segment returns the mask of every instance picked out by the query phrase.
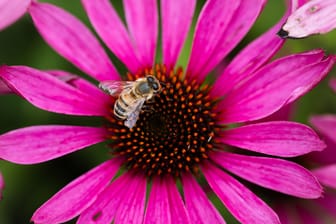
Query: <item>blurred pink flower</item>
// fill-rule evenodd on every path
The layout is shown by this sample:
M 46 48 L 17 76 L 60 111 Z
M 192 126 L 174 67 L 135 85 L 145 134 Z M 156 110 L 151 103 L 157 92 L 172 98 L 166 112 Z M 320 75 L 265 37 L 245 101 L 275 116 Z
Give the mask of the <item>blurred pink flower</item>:
M 335 93 L 336 91 L 336 78 L 332 78 L 329 83 L 330 83 L 330 86 Z
M 299 8 L 290 15 L 288 19 L 279 32 L 279 36 L 287 38 L 303 38 L 313 34 L 323 34 L 328 32 L 336 28 L 336 0 L 311 0 Z
M 321 152 L 312 152 L 303 156 L 298 157 L 295 161 L 310 168 L 310 169 L 318 179 L 325 189 L 322 197 L 318 199 L 309 201 L 292 197 L 287 197 L 282 194 L 275 194 L 267 190 L 262 190 L 263 195 L 272 202 L 272 206 L 279 216 L 281 223 L 286 224 L 294 223 L 299 224 L 311 223 L 322 224 L 336 223 L 336 142 L 336 115 L 316 115 L 311 117 L 310 122 L 317 131 L 319 132 L 327 146 L 328 147 Z M 296 106 L 292 105 L 288 105 L 272 115 L 262 120 L 278 120 L 282 118 L 282 120 L 291 120 Z M 334 79 L 329 82 L 332 87 Z
M 0 171 L 0 201 L 2 198 L 2 192 L 5 186 L 4 180 L 2 175 Z
M 263 156 L 292 157 L 322 150 L 325 146 L 312 129 L 299 123 L 285 121 L 263 122 L 234 127 L 228 125 L 258 120 L 268 116 L 306 93 L 324 78 L 335 62 L 334 56 L 326 56 L 321 49 L 292 55 L 269 62 L 284 42 L 275 35 L 283 20 L 242 50 L 223 70 L 221 74 L 211 87 L 201 85 L 206 77 L 228 54 L 248 32 L 264 6 L 265 0 L 236 1 L 209 0 L 204 5 L 197 21 L 189 62 L 185 73 L 180 69 L 174 70 L 194 14 L 196 0 L 177 1 L 161 0 L 162 51 L 163 65 L 154 65 L 159 27 L 157 0 L 124 0 L 126 27 L 108 0 L 81 0 L 96 31 L 109 48 L 129 70 L 128 79 L 133 80 L 148 73 L 156 75 L 166 86 L 149 106 L 153 109 L 142 112 L 135 127 L 130 130 L 113 116 L 113 100 L 86 80 L 63 71 L 53 71 L 45 72 L 25 66 L 1 66 L 0 77 L 10 89 L 37 107 L 48 111 L 72 115 L 91 116 L 103 116 L 106 120 L 106 126 L 94 127 L 56 125 L 35 126 L 14 130 L 0 136 L 0 158 L 19 164 L 35 164 L 53 159 L 97 143 L 110 140 L 113 157 L 70 183 L 51 198 L 34 213 L 32 220 L 36 223 L 62 223 L 79 215 L 78 223 L 139 223 L 226 223 L 196 181 L 202 173 L 211 188 L 231 213 L 242 223 L 280 223 L 277 215 L 267 204 L 241 183 L 231 176 L 228 172 L 264 187 L 301 198 L 319 198 L 322 190 L 316 179 L 309 171 L 293 162 L 278 158 Z M 99 81 L 108 80 L 119 80 L 120 76 L 96 38 L 78 19 L 62 9 L 48 3 L 33 3 L 29 9 L 34 23 L 44 39 L 60 54 L 80 69 Z M 257 156 L 242 155 L 226 150 L 227 145 L 238 147 L 261 154 Z M 177 180 L 181 181 L 184 201 L 176 185 Z M 121 167 L 123 172 L 120 176 L 114 177 Z M 147 200 L 146 193 L 148 189 L 150 193 Z
M 0 31 L 13 23 L 24 15 L 28 9 L 29 5 L 30 5 L 32 0 L 0 0 Z
M 321 152 L 317 153 L 316 152 L 308 154 L 299 158 L 300 163 L 312 167 L 312 171 L 324 188 L 324 193 L 322 197 L 318 199 L 309 201 L 290 197 L 281 196 L 276 199 L 272 196 L 273 206 L 283 224 L 288 224 L 292 223 L 301 224 L 311 223 L 322 224 L 336 223 L 336 131 L 336 115 L 318 115 L 311 117 L 310 122 L 321 135 L 327 144 L 327 149 Z

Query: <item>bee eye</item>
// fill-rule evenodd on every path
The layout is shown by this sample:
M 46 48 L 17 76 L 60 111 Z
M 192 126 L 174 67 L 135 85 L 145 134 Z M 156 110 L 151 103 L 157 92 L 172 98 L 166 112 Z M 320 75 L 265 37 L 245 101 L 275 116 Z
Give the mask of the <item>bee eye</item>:
M 157 91 L 159 88 L 158 84 L 157 83 L 153 83 L 152 86 L 153 90 Z
M 147 79 L 148 82 L 150 83 L 154 82 L 154 78 L 150 76 L 148 76 Z

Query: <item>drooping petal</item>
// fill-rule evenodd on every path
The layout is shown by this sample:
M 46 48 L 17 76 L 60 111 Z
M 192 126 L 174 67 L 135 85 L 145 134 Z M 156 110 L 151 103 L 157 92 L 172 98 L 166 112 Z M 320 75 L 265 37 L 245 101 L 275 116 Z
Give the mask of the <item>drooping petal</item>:
M 286 0 L 287 7 L 289 8 L 290 13 L 292 13 L 308 1 L 310 0 Z
M 182 178 L 185 202 L 186 206 L 190 219 L 191 223 L 198 224 L 207 224 L 209 223 L 224 224 L 225 222 L 222 217 L 214 206 L 210 201 L 195 179 L 189 174 L 185 174 Z
M 328 115 L 319 115 L 313 116 L 310 118 L 310 122 L 314 127 L 319 132 L 323 135 L 326 136 L 332 140 L 336 143 L 336 115 L 326 114 Z
M 98 80 L 110 80 L 119 79 L 119 76 L 116 70 L 98 41 L 86 26 L 75 17 L 62 9 L 51 4 L 33 2 L 29 8 L 29 12 L 37 29 L 48 44 L 52 47 L 61 55 L 82 70 Z
M 34 126 L 23 128 L 8 132 L 0 136 L 0 158 L 16 163 L 23 164 L 32 164 L 47 161 L 70 153 L 105 140 L 106 133 L 103 128 L 57 125 L 46 125 L 44 126 Z
M 195 0 L 174 1 L 168 0 L 161 0 L 162 25 L 162 34 L 163 62 L 167 67 L 174 68 L 175 65 L 182 47 L 189 30 L 192 20 L 196 4 Z
M 57 193 L 39 208 L 34 214 L 32 218 L 33 222 L 41 224 L 53 224 L 62 223 L 71 219 L 79 215 L 84 210 L 94 203 L 100 193 L 104 190 L 120 167 L 120 161 L 113 159 L 98 166 L 70 183 Z
M 238 176 L 249 181 L 261 186 L 290 195 L 303 198 L 317 198 L 321 196 L 322 188 L 315 177 L 309 171 L 293 162 L 275 158 L 260 157 L 240 155 L 226 152 L 216 152 L 211 155 L 211 158 L 218 164 Z
M 292 157 L 302 155 L 314 151 L 322 151 L 326 146 L 323 141 L 321 141 L 317 134 L 309 127 L 305 125 L 294 122 L 278 121 L 273 122 L 267 122 L 248 125 L 223 131 L 223 133 L 220 138 L 220 142 L 234 146 L 265 154 L 284 157 Z
M 73 86 L 78 89 L 82 92 L 87 94 L 95 99 L 99 105 L 107 105 L 110 101 L 110 97 L 101 90 L 99 89 L 97 85 L 95 85 L 79 76 L 65 71 L 59 70 L 49 70 L 45 72 L 47 72 L 52 75 L 56 77 L 62 81 L 67 83 L 72 86 Z
M 165 178 L 154 178 L 152 187 L 150 193 L 149 199 L 144 220 L 144 224 L 166 223 L 169 224 L 176 223 L 181 224 L 186 223 L 190 223 L 189 218 L 182 200 L 174 180 L 169 177 Z
M 117 13 L 108 0 L 82 0 L 82 2 L 90 20 L 99 35 L 110 49 L 127 67 L 130 72 L 137 72 L 141 65 L 136 57 L 134 47 L 127 30 Z
M 140 175 L 130 172 L 126 172 L 121 176 L 110 184 L 98 197 L 96 201 L 81 214 L 77 223 L 79 224 L 108 223 L 131 223 L 142 223 L 143 219 L 145 203 L 146 187 L 146 178 Z
M 126 19 L 130 34 L 133 38 L 139 61 L 142 67 L 152 67 L 155 59 L 156 48 L 157 44 L 159 20 L 158 15 L 158 8 L 156 0 L 124 0 L 124 6 Z
M 31 2 L 31 0 L 0 0 L 0 30 L 1 30 L 12 24 L 22 16 L 23 16 Z
M 331 88 L 332 88 L 335 93 L 336 91 L 336 78 L 331 78 L 329 84 Z
M 323 58 L 323 51 L 313 51 L 304 53 L 292 55 L 284 58 L 279 59 L 269 64 L 258 71 L 241 85 L 239 85 L 226 96 L 218 105 L 218 110 L 222 110 L 221 118 L 221 122 L 225 124 L 239 122 L 250 121 L 260 119 L 269 115 L 280 109 L 284 105 L 292 102 L 307 92 L 320 82 L 328 73 L 334 64 L 336 59 L 334 56 Z
M 280 224 L 280 222 L 275 212 L 266 204 L 259 198 L 243 185 L 233 178 L 210 163 L 206 163 L 206 164 L 202 166 L 202 170 L 210 186 L 226 207 L 231 213 L 234 216 L 242 223 L 267 224 L 271 224 L 275 223 Z
M 208 1 L 205 6 L 201 14 L 197 25 L 191 54 L 191 58 L 188 67 L 188 74 L 192 74 L 194 78 L 201 80 L 236 46 L 249 30 L 262 10 L 266 0 L 234 1 L 219 1 L 215 0 L 213 1 Z M 203 45 L 207 42 L 206 46 Z
M 0 94 L 8 94 L 13 93 L 11 89 L 0 79 Z
M 37 107 L 48 111 L 66 114 L 92 116 L 103 116 L 107 114 L 108 103 L 106 100 L 103 105 L 103 98 L 96 98 L 84 92 L 45 72 L 23 66 L 2 66 L 0 69 L 0 77 L 12 90 L 16 92 L 32 104 Z
M 313 171 L 314 174 L 323 185 L 336 189 L 336 164 L 332 164 L 332 165 L 325 166 L 318 168 L 314 170 Z
M 286 22 L 283 26 L 281 31 L 279 32 L 281 37 L 288 38 L 301 38 L 306 37 L 313 34 L 321 34 L 326 33 L 336 28 L 336 13 L 335 15 L 336 7 L 336 2 L 333 0 L 311 0 L 298 9 L 292 14 L 291 14 Z

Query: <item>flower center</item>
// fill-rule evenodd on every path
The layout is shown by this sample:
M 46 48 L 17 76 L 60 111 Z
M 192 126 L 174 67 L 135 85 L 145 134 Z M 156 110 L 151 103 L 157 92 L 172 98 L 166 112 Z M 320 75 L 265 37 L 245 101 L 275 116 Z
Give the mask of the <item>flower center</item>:
M 208 94 L 208 86 L 201 87 L 196 81 L 183 79 L 183 72 L 181 69 L 175 72 L 173 70 L 167 71 L 165 67 L 157 65 L 154 69 L 147 69 L 140 73 L 135 75 L 128 74 L 128 80 L 134 80 L 149 75 L 155 76 L 162 84 L 162 91 L 154 95 L 152 99 L 146 101 L 140 112 L 139 117 L 134 127 L 130 129 L 124 125 L 124 121 L 117 119 L 113 112 L 112 106 L 108 127 L 110 137 L 113 141 L 111 145 L 114 154 L 125 158 L 125 166 L 129 169 L 136 169 L 141 170 L 149 176 L 170 174 L 178 176 L 183 172 L 198 172 L 198 167 L 201 162 L 207 159 L 209 151 L 213 149 L 215 136 L 218 131 L 216 124 L 216 115 L 213 111 L 216 102 L 210 98 Z

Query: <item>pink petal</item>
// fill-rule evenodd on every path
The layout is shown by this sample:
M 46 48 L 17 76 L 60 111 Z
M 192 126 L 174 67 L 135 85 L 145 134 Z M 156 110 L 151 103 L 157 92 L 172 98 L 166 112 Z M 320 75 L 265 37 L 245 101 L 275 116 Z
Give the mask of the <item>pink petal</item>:
M 52 75 L 56 77 L 62 81 L 78 89 L 82 92 L 87 94 L 95 99 L 99 105 L 106 105 L 111 102 L 110 97 L 95 85 L 85 79 L 84 79 L 79 76 L 65 71 L 59 70 L 49 70 L 45 72 L 47 72 Z
M 188 33 L 192 20 L 196 4 L 195 0 L 174 1 L 168 0 L 161 0 L 162 25 L 162 37 L 163 59 L 163 63 L 168 67 L 174 68 L 183 44 Z
M 323 150 L 323 152 L 315 152 L 311 153 L 306 156 L 306 159 L 314 162 L 319 164 L 323 164 L 325 165 L 329 164 L 336 163 L 336 136 L 335 132 L 336 124 L 336 115 L 327 114 L 325 115 L 314 116 L 310 117 L 310 122 L 312 125 L 320 134 L 327 146 L 328 147 Z
M 200 14 L 196 25 L 194 37 L 192 47 L 191 53 L 191 57 L 189 61 L 187 73 L 191 78 L 198 77 L 201 81 L 205 76 L 207 74 L 201 74 L 201 70 L 204 65 L 208 60 L 223 36 L 227 27 L 230 23 L 231 20 L 234 14 L 238 9 L 240 5 L 241 0 L 234 1 L 232 2 L 228 1 L 216 0 L 210 0 L 205 3 Z
M 292 157 L 302 155 L 314 151 L 322 151 L 326 146 L 320 139 L 314 131 L 309 127 L 299 123 L 282 121 L 275 121 L 273 122 L 269 122 L 253 124 L 227 130 L 223 131 L 220 141 L 226 144 L 266 154 L 284 157 Z
M 279 219 L 274 211 L 258 197 L 243 185 L 233 178 L 210 163 L 206 163 L 202 168 L 204 175 L 210 186 L 226 207 L 230 211 L 232 215 L 236 217 L 239 222 L 244 223 L 252 223 L 259 224 L 263 223 L 265 224 L 280 223 Z
M 330 165 L 318 168 L 314 170 L 313 171 L 314 174 L 321 183 L 326 186 L 336 189 L 336 164 L 331 164 L 333 165 Z
M 222 118 L 221 122 L 225 124 L 239 122 L 250 121 L 260 119 L 269 115 L 280 109 L 284 105 L 292 102 L 307 92 L 320 82 L 328 73 L 335 62 L 336 58 L 332 57 L 323 58 L 323 51 L 312 51 L 304 53 L 292 55 L 284 58 L 279 59 L 269 64 L 258 71 L 241 85 L 238 86 L 227 95 L 218 105 L 218 110 L 222 110 Z
M 43 224 L 63 223 L 75 217 L 92 204 L 96 200 L 99 193 L 103 191 L 109 183 L 120 167 L 120 161 L 116 160 L 109 160 L 86 173 L 70 183 L 57 193 L 45 203 L 33 214 L 32 221 L 36 223 Z
M 0 95 L 3 94 L 8 94 L 13 93 L 11 89 L 0 79 Z
M 170 224 L 174 223 L 182 224 L 186 223 L 186 224 L 190 223 L 187 213 L 180 195 L 178 191 L 174 180 L 169 177 L 162 178 L 158 177 L 153 179 L 153 183 L 149 198 L 145 216 L 144 220 L 144 224 L 153 223 L 153 224 L 160 223 Z
M 224 152 L 217 152 L 212 154 L 211 158 L 218 164 L 236 175 L 242 178 L 261 186 L 277 191 L 297 197 L 306 198 L 317 198 L 321 196 L 322 188 L 315 177 L 307 170 L 293 162 L 280 159 L 263 157 L 247 156 Z
M 330 115 L 328 114 L 326 115 L 313 116 L 310 118 L 310 122 L 318 132 L 325 136 L 326 136 L 332 140 L 336 143 L 336 115 Z M 335 148 L 335 152 L 336 154 L 336 150 Z
M 225 222 L 222 217 L 214 206 L 213 206 L 208 198 L 195 179 L 189 174 L 185 174 L 182 178 L 186 208 L 190 217 L 191 223 L 198 224 L 207 224 L 209 223 L 224 224 Z
M 36 27 L 48 44 L 56 50 L 61 55 L 82 70 L 98 80 L 119 79 L 119 76 L 116 70 L 98 41 L 93 35 L 88 28 L 75 17 L 62 9 L 51 4 L 34 2 L 29 9 L 30 14 Z
M 193 224 L 191 222 L 183 201 L 177 187 L 174 179 L 167 177 L 164 180 L 165 183 L 168 191 L 169 202 L 170 210 L 172 221 L 172 223 L 181 224 Z M 146 213 L 146 217 L 150 214 Z
M 127 67 L 130 72 L 137 72 L 141 65 L 136 57 L 134 47 L 127 30 L 117 13 L 108 0 L 81 0 L 84 6 L 89 18 L 95 29 L 99 35 L 110 49 Z
M 291 13 L 296 10 L 296 9 L 300 7 L 308 1 L 310 0 L 287 0 L 286 3 L 288 5 L 288 9 L 289 8 Z
M 190 73 L 195 78 L 202 81 L 206 75 L 236 46 L 245 35 L 251 27 L 262 10 L 266 0 L 234 1 L 229 1 L 213 0 L 206 3 L 196 26 L 196 30 L 191 54 L 191 58 L 188 67 L 188 74 Z
M 5 183 L 2 175 L 0 171 L 0 201 L 2 198 L 2 193 L 4 189 L 5 185 Z
M 144 224 L 154 223 L 165 223 L 169 224 L 174 222 L 173 221 L 170 212 L 170 208 L 168 190 L 166 185 L 162 179 L 160 178 L 154 178 L 147 205 L 146 212 L 144 220 Z
M 93 204 L 89 207 L 81 214 L 77 223 L 79 224 L 102 223 L 111 223 L 113 219 L 115 219 L 113 223 L 142 223 L 144 211 L 145 204 L 146 184 L 146 178 L 137 174 L 127 172 L 121 176 L 114 181 L 101 193 Z
M 214 84 L 211 90 L 212 94 L 216 96 L 223 96 L 228 93 L 231 89 L 240 83 L 248 78 L 254 72 L 262 66 L 271 59 L 278 50 L 283 46 L 284 40 L 275 35 L 287 17 L 288 12 L 274 27 L 273 27 L 268 31 L 252 42 L 246 47 L 238 54 L 221 74 Z
M 5 28 L 13 23 L 21 17 L 27 10 L 31 2 L 31 0 L 0 0 L 0 30 L 4 29 Z
M 280 110 L 279 110 L 272 114 L 260 120 L 254 121 L 251 123 L 256 123 L 270 121 L 289 121 L 294 119 L 294 115 L 297 109 L 297 105 L 295 103 L 292 103 L 284 105 Z
M 45 126 L 32 126 L 8 132 L 0 136 L 0 158 L 16 163 L 23 164 L 32 164 L 47 161 L 70 153 L 94 144 L 104 141 L 106 133 L 104 129 L 100 128 L 74 126 L 52 125 L 47 125 Z
M 335 93 L 336 91 L 336 78 L 331 78 L 329 84 L 331 88 L 332 88 Z
M 158 28 L 159 24 L 157 0 L 124 0 L 124 7 L 125 11 L 126 19 L 130 33 L 133 38 L 137 52 L 138 58 L 142 67 L 152 67 L 155 59 L 156 48 L 158 36 Z
M 2 66 L 0 69 L 0 77 L 11 89 L 15 91 L 28 101 L 35 106 L 48 111 L 66 114 L 94 116 L 103 116 L 108 114 L 108 102 L 103 103 L 103 99 L 96 98 L 88 93 L 80 91 L 80 90 L 49 74 L 35 69 L 23 66 Z
M 282 37 L 295 38 L 301 38 L 306 37 L 313 34 L 321 34 L 326 33 L 336 28 L 336 4 L 335 0 L 311 0 L 298 9 L 291 15 L 289 17 L 287 21 L 282 28 L 281 35 Z
M 125 196 L 122 200 L 119 206 L 114 222 L 116 224 L 120 223 L 121 224 L 127 223 L 138 224 L 142 224 L 144 216 L 146 197 L 146 185 L 147 181 L 145 177 L 138 174 L 134 174 L 136 175 L 131 176 L 130 182 L 135 182 L 134 187 L 130 187 L 134 184 L 128 183 L 129 187 L 124 188 Z

